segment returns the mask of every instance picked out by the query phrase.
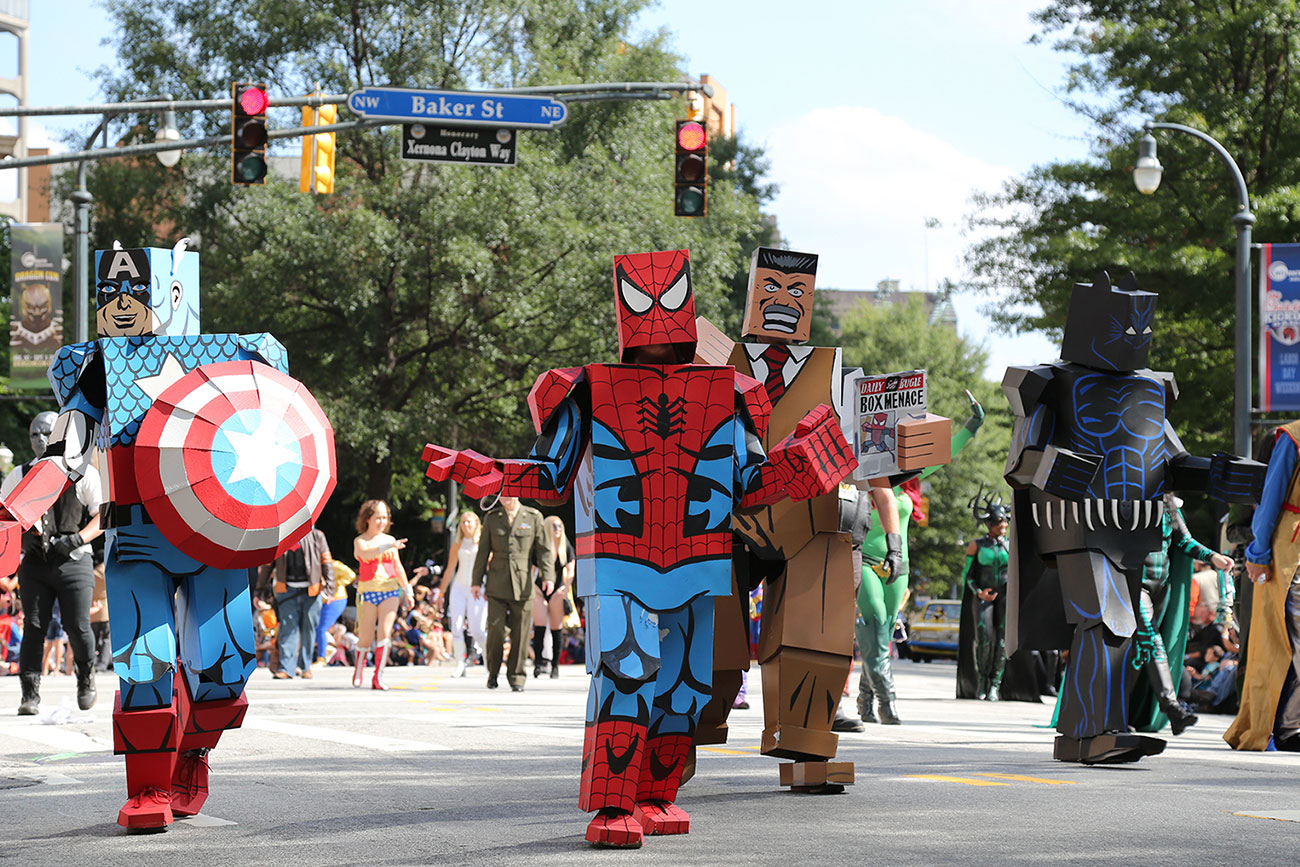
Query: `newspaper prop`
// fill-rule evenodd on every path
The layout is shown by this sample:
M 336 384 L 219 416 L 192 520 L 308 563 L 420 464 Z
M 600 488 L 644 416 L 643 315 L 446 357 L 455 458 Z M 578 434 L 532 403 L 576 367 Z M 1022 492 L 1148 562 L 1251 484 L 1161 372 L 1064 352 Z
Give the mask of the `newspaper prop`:
M 855 454 L 859 463 L 854 478 L 869 479 L 899 473 L 898 454 L 898 423 L 913 418 L 923 418 L 927 412 L 926 371 L 911 370 L 892 374 L 865 376 L 855 380 L 856 405 L 855 410 Z

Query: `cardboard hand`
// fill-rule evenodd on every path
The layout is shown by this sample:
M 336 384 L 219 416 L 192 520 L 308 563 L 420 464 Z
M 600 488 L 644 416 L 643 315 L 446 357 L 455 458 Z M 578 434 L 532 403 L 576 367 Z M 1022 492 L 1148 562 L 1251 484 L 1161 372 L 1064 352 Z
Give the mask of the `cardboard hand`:
M 0 577 L 8 577 L 16 573 L 20 562 L 22 527 L 16 522 L 5 518 L 0 518 Z
M 778 474 L 790 497 L 795 500 L 808 500 L 832 491 L 856 466 L 852 448 L 847 441 L 830 406 L 822 403 L 809 412 L 798 424 L 792 433 L 771 449 L 767 459 Z
M 985 421 L 985 411 L 980 403 L 969 390 L 965 390 L 965 394 L 969 401 L 971 414 L 962 426 L 973 434 L 977 432 Z
M 1267 465 L 1253 460 L 1238 457 L 1222 452 L 1217 452 L 1211 457 L 1208 494 L 1226 502 L 1258 503 L 1262 493 Z
M 1043 456 L 1032 481 L 1033 486 L 1049 494 L 1068 500 L 1082 500 L 1087 498 L 1090 485 L 1102 462 L 1102 456 L 1076 452 L 1049 445 L 1043 449 Z
M 427 443 L 421 457 L 430 464 L 425 475 L 436 481 L 444 481 L 450 478 L 461 483 L 467 496 L 477 498 L 497 493 L 501 488 L 504 476 L 495 461 L 472 450 L 452 450 Z

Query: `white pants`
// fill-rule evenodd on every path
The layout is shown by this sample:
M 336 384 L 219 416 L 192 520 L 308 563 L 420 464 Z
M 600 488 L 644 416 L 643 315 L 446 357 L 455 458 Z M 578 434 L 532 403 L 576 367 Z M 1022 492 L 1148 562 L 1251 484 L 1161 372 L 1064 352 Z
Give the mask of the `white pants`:
M 468 629 L 482 653 L 486 646 L 487 599 L 474 599 L 472 590 L 468 585 L 453 583 L 449 589 L 448 612 L 453 637 L 454 655 L 458 661 L 466 657 L 466 647 L 464 634 Z

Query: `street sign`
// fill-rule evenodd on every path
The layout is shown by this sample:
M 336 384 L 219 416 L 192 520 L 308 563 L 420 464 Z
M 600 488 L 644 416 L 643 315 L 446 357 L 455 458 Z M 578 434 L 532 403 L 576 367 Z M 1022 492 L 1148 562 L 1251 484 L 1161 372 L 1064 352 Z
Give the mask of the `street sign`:
M 501 93 L 426 90 L 390 87 L 367 87 L 350 93 L 347 106 L 355 113 L 368 119 L 381 119 L 420 122 L 439 121 L 461 125 L 550 129 L 562 123 L 566 117 L 566 105 L 550 97 Z
M 517 131 L 509 128 L 456 127 L 408 123 L 403 125 L 401 156 L 403 160 L 458 164 L 496 166 L 517 165 Z

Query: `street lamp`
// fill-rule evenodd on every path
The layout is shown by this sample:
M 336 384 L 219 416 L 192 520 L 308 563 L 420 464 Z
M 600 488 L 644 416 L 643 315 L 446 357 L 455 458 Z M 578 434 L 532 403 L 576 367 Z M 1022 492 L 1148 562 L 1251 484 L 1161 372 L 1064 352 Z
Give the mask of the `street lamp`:
M 169 107 L 164 113 L 162 127 L 158 130 L 155 140 L 159 142 L 176 142 L 180 140 L 180 134 L 177 128 L 175 110 Z M 172 169 L 179 161 L 182 151 L 178 149 L 161 151 L 157 153 L 157 158 L 164 167 Z M 166 93 L 163 98 L 169 102 L 173 99 L 172 94 Z
M 1156 155 L 1157 144 L 1152 129 L 1167 129 L 1189 134 L 1208 144 L 1227 166 L 1234 180 L 1238 195 L 1238 210 L 1231 220 L 1236 228 L 1235 289 L 1236 322 L 1234 347 L 1235 356 L 1234 451 L 1244 457 L 1251 457 L 1252 449 L 1250 426 L 1251 390 L 1250 350 L 1251 344 L 1250 263 L 1252 227 L 1256 218 L 1250 210 L 1249 198 L 1243 174 L 1234 159 L 1218 141 L 1202 131 L 1180 124 L 1157 122 L 1147 122 L 1144 128 L 1145 134 L 1139 142 L 1139 157 L 1133 171 L 1134 183 L 1141 194 L 1153 194 L 1159 186 L 1163 169 Z

